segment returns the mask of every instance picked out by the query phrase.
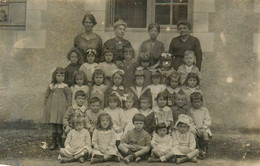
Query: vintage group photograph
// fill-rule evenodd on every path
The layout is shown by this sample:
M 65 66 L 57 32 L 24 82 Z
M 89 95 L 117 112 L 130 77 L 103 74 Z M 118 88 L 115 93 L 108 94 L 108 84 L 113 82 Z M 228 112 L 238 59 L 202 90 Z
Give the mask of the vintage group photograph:
M 260 0 L 91 0 L 0 0 L 0 166 L 13 166 L 100 165 L 155 165 L 252 166 L 260 165 L 260 4 Z

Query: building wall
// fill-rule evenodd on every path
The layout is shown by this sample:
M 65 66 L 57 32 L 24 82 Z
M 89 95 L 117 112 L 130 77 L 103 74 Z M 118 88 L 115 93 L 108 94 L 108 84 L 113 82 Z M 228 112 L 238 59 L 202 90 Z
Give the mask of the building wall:
M 229 1 L 221 0 L 193 0 L 193 35 L 199 38 L 202 46 L 203 53 L 202 76 L 201 87 L 205 97 L 206 104 L 210 111 L 215 126 L 236 127 L 247 127 L 251 128 L 260 126 L 259 120 L 260 116 L 258 97 L 259 91 L 259 60 L 258 56 L 260 52 L 260 32 L 259 28 L 260 0 L 233 0 Z M 98 23 L 94 29 L 102 38 L 105 41 L 113 37 L 113 31 L 105 29 L 106 4 L 106 0 L 27 0 L 26 30 L 12 30 L 0 29 L 0 70 L 0 119 L 11 121 L 19 119 L 40 121 L 43 111 L 43 100 L 45 91 L 51 79 L 51 71 L 57 66 L 61 66 L 65 67 L 69 62 L 64 57 L 73 44 L 73 40 L 76 35 L 84 30 L 81 23 L 83 16 L 87 12 L 94 14 Z M 125 36 L 133 45 L 136 51 L 138 49 L 142 41 L 148 38 L 148 34 L 146 29 L 137 31 L 128 29 Z M 163 41 L 167 49 L 172 38 L 178 35 L 177 30 L 162 31 L 159 36 L 159 40 Z

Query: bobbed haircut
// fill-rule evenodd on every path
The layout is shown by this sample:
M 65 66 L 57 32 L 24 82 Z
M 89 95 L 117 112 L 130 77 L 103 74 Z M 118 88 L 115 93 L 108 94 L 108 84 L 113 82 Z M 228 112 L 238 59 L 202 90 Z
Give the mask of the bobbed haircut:
M 197 74 L 195 73 L 188 73 L 186 80 L 185 79 L 184 85 L 187 85 L 189 79 L 191 78 L 195 78 L 197 81 L 197 85 L 195 86 L 200 85 L 200 80 Z
M 80 77 L 84 80 L 83 85 L 87 85 L 88 80 L 87 82 L 87 77 L 85 73 L 82 71 L 76 71 L 75 73 L 74 71 L 73 78 L 73 85 L 76 85 L 76 78 Z
M 103 80 L 102 85 L 104 83 L 105 77 L 105 72 L 104 74 L 103 70 L 99 69 L 95 69 L 94 73 L 93 71 L 92 80 L 94 84 L 95 84 L 95 83 L 94 79 L 96 75 L 102 75 L 103 76 Z
M 94 27 L 97 23 L 95 18 L 93 14 L 85 14 L 84 18 L 83 18 L 82 22 L 83 26 L 87 18 L 93 23 L 93 25 Z
M 53 73 L 52 74 L 52 82 L 53 84 L 57 84 L 57 82 L 56 75 L 59 74 L 63 74 L 65 77 L 65 69 L 61 67 L 57 67 Z
M 158 123 L 156 126 L 155 132 L 158 134 L 158 130 L 161 129 L 166 128 L 167 130 L 167 135 L 169 131 L 168 132 L 168 128 L 165 123 Z
M 102 130 L 103 129 L 101 125 L 101 118 L 103 117 L 107 117 L 109 120 L 109 125 L 107 129 L 105 130 L 109 130 L 112 129 L 113 125 L 112 119 L 110 115 L 107 113 L 101 113 L 98 118 L 97 121 L 97 128 L 98 130 Z
M 145 116 L 144 115 L 140 113 L 136 113 L 133 117 L 132 121 L 133 125 L 135 121 L 141 121 L 145 123 Z
M 195 100 L 199 100 L 198 99 L 202 101 L 203 101 L 203 95 L 199 92 L 193 92 L 190 96 L 190 98 L 191 102 Z
M 84 118 L 79 116 L 77 117 L 73 120 L 73 127 L 76 128 L 74 127 L 78 124 L 83 124 L 84 127 L 86 125 L 85 122 Z
M 148 29 L 148 33 L 151 29 L 156 28 L 158 32 L 159 34 L 160 32 L 160 25 L 157 23 L 151 23 L 150 25 L 149 23 Z

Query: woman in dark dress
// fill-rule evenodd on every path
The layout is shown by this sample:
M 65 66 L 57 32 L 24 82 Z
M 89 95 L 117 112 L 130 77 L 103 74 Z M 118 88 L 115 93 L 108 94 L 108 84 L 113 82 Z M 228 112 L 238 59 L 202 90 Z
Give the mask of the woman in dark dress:
M 173 54 L 173 66 L 176 71 L 177 71 L 179 66 L 183 63 L 184 52 L 187 50 L 191 50 L 195 52 L 196 60 L 196 65 L 201 71 L 202 53 L 201 46 L 198 38 L 195 37 L 190 35 L 191 27 L 190 23 L 185 20 L 179 20 L 177 24 L 177 28 L 180 34 L 181 35 L 172 39 L 169 48 L 169 53 Z
M 95 17 L 91 14 L 86 14 L 83 19 L 82 23 L 85 28 L 85 32 L 82 33 L 76 36 L 74 40 L 74 47 L 80 50 L 82 54 L 83 57 L 80 59 L 82 59 L 81 64 L 85 62 L 86 57 L 86 51 L 91 48 L 95 49 L 97 53 L 97 61 L 100 61 L 100 57 L 102 56 L 102 41 L 101 37 L 97 34 L 93 32 L 93 28 L 97 23 Z
M 111 39 L 110 39 L 104 43 L 104 48 L 107 49 L 115 50 L 114 58 L 114 62 L 115 62 L 117 66 L 121 66 L 124 59 L 123 53 L 124 51 L 122 50 L 126 47 L 132 47 L 131 43 L 128 40 L 124 39 L 123 39 L 127 26 L 126 22 L 125 22 L 122 20 L 118 20 L 118 21 L 114 23 L 113 28 L 114 26 L 115 37 Z

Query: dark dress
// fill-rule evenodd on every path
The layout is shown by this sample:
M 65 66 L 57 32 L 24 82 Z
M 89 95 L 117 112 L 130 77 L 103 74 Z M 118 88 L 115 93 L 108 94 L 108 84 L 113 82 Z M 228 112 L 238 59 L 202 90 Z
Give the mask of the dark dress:
M 135 75 L 134 77 L 134 72 L 137 66 L 137 63 L 133 61 L 129 62 L 123 61 L 122 66 L 119 66 L 119 68 L 123 70 L 125 73 L 123 77 L 124 83 L 123 81 L 123 86 L 126 88 L 128 88 L 134 85 L 134 81 Z
M 123 49 L 125 47 L 132 47 L 131 43 L 128 40 L 124 39 L 120 40 L 122 41 L 118 41 L 114 38 L 112 39 L 110 39 L 104 43 L 104 48 L 107 48 L 116 50 L 115 52 L 114 59 L 112 60 L 117 61 L 122 61 L 124 60 Z M 102 58 L 103 59 L 104 59 L 103 55 Z
M 151 66 L 155 65 L 159 60 L 161 53 L 165 51 L 164 49 L 164 45 L 161 41 L 155 40 L 154 45 L 152 45 L 152 40 L 150 39 L 143 41 L 139 49 L 139 54 L 143 52 L 147 52 L 148 50 L 150 53 L 151 58 L 150 56 L 150 58 Z
M 202 55 L 201 45 L 200 44 L 199 39 L 190 35 L 188 39 L 184 42 L 181 40 L 181 36 L 176 37 L 172 39 L 169 48 L 169 53 L 173 54 L 174 57 L 173 62 L 173 66 L 176 71 L 177 71 L 179 66 L 184 63 L 183 62 L 184 52 L 187 50 L 191 50 L 195 52 L 196 60 L 196 66 L 200 69 L 201 69 Z
M 94 48 L 97 52 L 98 58 L 97 56 L 96 62 L 99 62 L 102 55 L 102 40 L 100 36 L 98 34 L 94 33 L 96 36 L 96 38 L 88 40 L 84 37 L 84 34 L 86 33 L 82 33 L 78 35 L 77 35 L 74 40 L 74 47 L 78 48 L 82 54 L 81 61 L 81 65 L 84 61 L 85 63 L 85 57 L 87 49 Z
M 64 83 L 66 83 L 69 87 L 73 85 L 74 83 L 73 84 L 74 80 L 73 75 L 76 71 L 79 71 L 80 65 L 81 64 L 69 64 L 65 69 L 65 78 Z
M 132 86 L 134 87 L 130 87 L 129 90 L 133 93 L 134 97 L 133 95 L 134 106 L 133 104 L 134 107 L 139 109 L 140 107 L 140 99 L 141 97 L 145 97 L 150 99 L 151 102 L 152 100 L 152 96 L 151 92 L 149 88 L 144 86 L 141 91 L 140 97 L 138 97 L 137 90 L 136 86 Z

